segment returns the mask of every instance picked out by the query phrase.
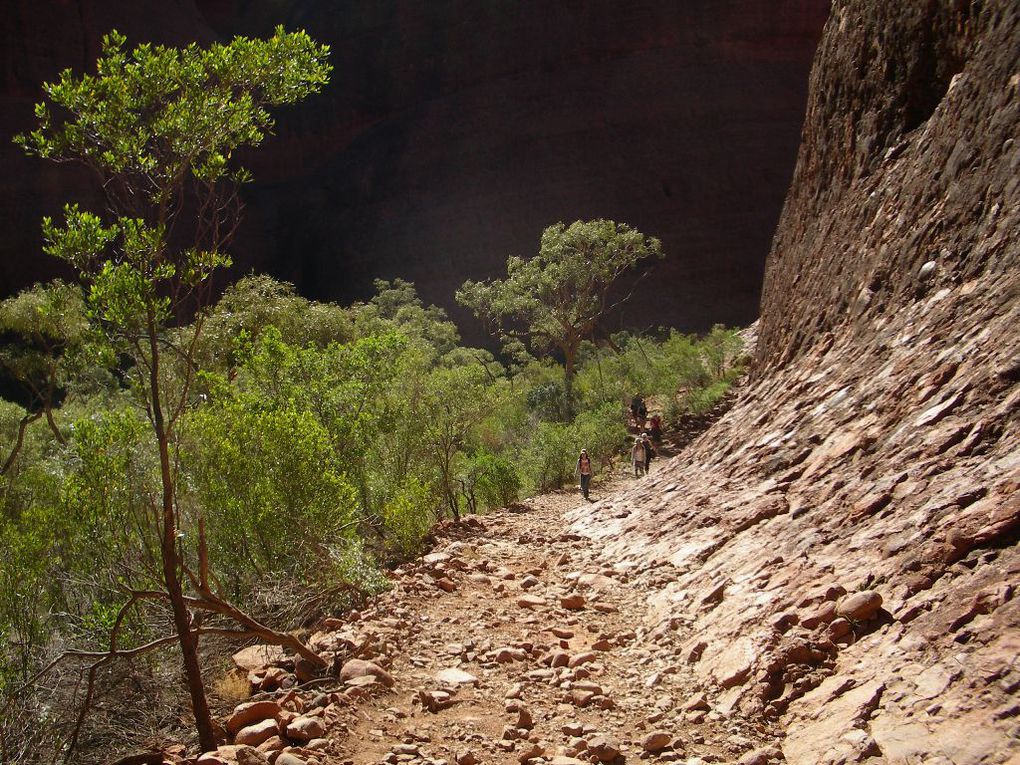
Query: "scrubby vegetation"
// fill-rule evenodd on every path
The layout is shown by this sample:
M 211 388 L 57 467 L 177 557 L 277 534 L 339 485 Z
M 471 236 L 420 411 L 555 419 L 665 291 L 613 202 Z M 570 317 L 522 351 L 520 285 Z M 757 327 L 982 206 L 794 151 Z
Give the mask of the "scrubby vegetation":
M 439 520 L 505 505 L 526 495 L 572 483 L 577 451 L 585 446 L 597 464 L 626 446 L 626 401 L 639 390 L 673 413 L 703 405 L 737 374 L 735 333 L 718 328 L 702 339 L 671 332 L 658 337 L 617 334 L 611 344 L 582 346 L 575 387 L 577 416 L 563 418 L 563 366 L 551 359 L 530 358 L 510 369 L 487 350 L 460 346 L 457 330 L 439 308 L 423 307 L 410 284 L 381 282 L 372 301 L 347 307 L 302 300 L 288 285 L 254 275 L 230 287 L 205 318 L 207 330 L 196 353 L 203 363 L 182 418 L 179 469 L 180 537 L 195 541 L 202 518 L 213 577 L 237 604 L 261 614 L 285 580 L 290 594 L 300 585 L 305 612 L 289 615 L 296 622 L 347 604 L 354 591 L 369 593 L 385 585 L 379 568 L 419 553 L 428 531 Z M 123 368 L 73 360 L 59 350 L 79 336 L 85 302 L 61 299 L 63 331 L 53 327 L 47 364 L 32 365 L 37 380 L 59 369 L 59 401 L 52 408 L 53 429 L 43 419 L 20 426 L 41 404 L 26 381 L 22 403 L 0 401 L 0 433 L 6 456 L 24 435 L 0 482 L 0 633 L 0 687 L 8 695 L 65 648 L 101 651 L 125 597 L 125 587 L 157 586 L 143 573 L 153 569 L 151 498 L 159 492 L 159 456 Z M 41 316 L 67 285 L 52 285 L 0 303 L 0 329 L 21 348 L 29 347 L 16 330 L 30 299 Z M 168 627 L 152 610 L 126 620 L 125 645 L 143 645 Z M 5 369 L 26 380 L 25 358 L 11 353 L 4 357 Z
M 108 194 L 105 211 L 66 206 L 62 221 L 43 220 L 44 250 L 74 268 L 80 283 L 40 285 L 0 304 L 0 362 L 8 397 L 0 405 L 0 763 L 72 754 L 92 728 L 83 724 L 97 697 L 143 698 L 121 740 L 178 717 L 174 663 L 157 650 L 178 645 L 199 748 L 210 751 L 216 742 L 202 652 L 218 641 L 256 638 L 283 646 L 320 670 L 325 663 L 292 630 L 324 613 L 339 611 L 386 586 L 380 570 L 420 552 L 434 523 L 512 503 L 523 495 L 568 484 L 581 446 L 597 464 L 612 457 L 626 440 L 625 403 L 636 391 L 655 398 L 668 413 L 711 405 L 734 376 L 735 336 L 720 328 L 701 340 L 680 335 L 599 337 L 598 325 L 615 279 L 642 259 L 662 256 L 659 242 L 612 220 L 556 224 L 544 233 L 538 258 L 509 260 L 506 282 L 467 283 L 459 295 L 508 342 L 499 359 L 486 349 L 462 347 L 457 330 L 440 308 L 422 305 L 410 283 L 380 281 L 371 301 L 346 307 L 309 301 L 264 275 L 241 279 L 209 306 L 214 273 L 231 262 L 227 253 L 240 213 L 239 187 L 250 178 L 232 159 L 235 148 L 258 145 L 274 126 L 268 109 L 317 93 L 329 79 L 328 49 L 280 28 L 272 39 L 179 49 L 143 45 L 128 53 L 123 35 L 107 35 L 95 76 L 64 72 L 35 111 L 40 127 L 16 140 L 31 155 L 90 167 Z M 55 670 L 79 676 L 76 682 L 42 682 Z

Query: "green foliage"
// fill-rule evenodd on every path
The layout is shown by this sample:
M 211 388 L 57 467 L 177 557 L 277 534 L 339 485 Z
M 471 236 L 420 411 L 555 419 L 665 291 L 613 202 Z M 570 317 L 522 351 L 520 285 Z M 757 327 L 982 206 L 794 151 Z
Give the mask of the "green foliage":
M 336 460 L 328 433 L 312 413 L 291 406 L 267 407 L 258 396 L 240 393 L 198 410 L 189 421 L 191 451 L 187 462 L 195 466 L 189 475 L 198 506 L 215 510 L 206 514 L 210 553 L 238 597 L 251 586 L 252 579 L 288 575 L 300 581 L 332 572 L 323 570 L 331 557 L 331 547 L 353 536 L 356 522 L 356 494 Z
M 425 457 L 437 477 L 436 483 L 442 492 L 452 516 L 458 519 L 461 508 L 458 498 L 458 456 L 468 444 L 471 432 L 487 410 L 487 378 L 484 370 L 478 365 L 435 369 L 426 377 L 419 401 L 424 416 L 420 422 Z
M 51 602 L 47 563 L 49 550 L 48 527 L 33 528 L 30 524 L 13 519 L 0 517 L 0 554 L 4 563 L 0 568 L 0 699 L 7 683 L 15 685 L 30 676 L 34 661 L 40 653 L 48 634 L 47 611 L 39 606 Z
M 411 479 L 401 486 L 394 496 L 385 503 L 383 511 L 383 525 L 385 530 L 384 547 L 387 554 L 390 558 L 398 560 L 407 559 L 423 552 L 423 542 L 432 525 L 434 516 L 430 508 L 433 489 L 417 480 Z
M 0 517 L 0 555 L 5 563 L 0 568 L 0 631 L 9 637 L 0 654 L 0 674 L 22 682 L 48 648 L 52 635 L 90 647 L 102 645 L 103 630 L 110 626 L 110 616 L 123 600 L 115 580 L 125 571 L 132 571 L 136 585 L 144 587 L 152 582 L 151 557 L 137 539 L 141 528 L 146 534 L 149 521 L 142 498 L 152 489 L 153 465 L 145 442 L 146 426 L 131 409 L 100 411 L 92 417 L 75 422 L 69 429 L 71 437 L 67 446 L 33 439 L 26 444 L 22 467 L 6 476 L 9 482 Z M 131 620 L 124 628 L 124 645 L 133 644 L 139 625 Z
M 569 480 L 574 468 L 572 456 L 574 444 L 570 427 L 560 423 L 544 422 L 539 423 L 522 456 L 522 461 L 531 484 L 541 492 L 562 487 Z
M 590 409 L 608 401 L 624 406 L 636 392 L 651 397 L 669 420 L 677 418 L 686 411 L 704 411 L 723 395 L 730 385 L 743 372 L 742 360 L 737 357 L 741 343 L 735 331 L 718 326 L 703 338 L 671 331 L 662 340 L 625 333 L 614 335 L 612 340 L 618 351 L 612 352 L 586 344 L 582 357 L 577 386 L 584 408 Z
M 607 308 L 607 292 L 617 279 L 645 258 L 662 256 L 661 243 L 627 226 L 606 220 L 578 221 L 568 227 L 561 223 L 548 227 L 543 233 L 538 255 L 527 260 L 512 255 L 507 262 L 507 279 L 482 282 L 467 281 L 457 293 L 458 301 L 470 308 L 480 317 L 499 325 L 503 332 L 515 336 L 525 335 L 536 350 L 546 352 L 562 347 L 564 343 L 589 337 Z M 509 322 L 523 323 L 523 330 L 516 329 Z
M 62 442 L 64 436 L 54 418 L 53 410 L 64 395 L 74 372 L 82 373 L 84 365 L 83 353 L 88 339 L 88 324 L 80 288 L 57 281 L 47 285 L 38 285 L 0 303 L 0 373 L 16 381 L 21 389 L 23 401 L 28 409 L 24 416 L 25 425 L 37 415 L 45 413 L 53 435 Z M 24 428 L 19 427 L 11 437 L 0 441 L 6 447 L 0 455 L 0 475 L 9 472 L 23 444 Z
M 135 408 L 100 411 L 95 416 L 74 422 L 73 438 L 65 455 L 65 476 L 61 492 L 61 508 L 75 533 L 67 538 L 61 548 L 63 564 L 74 571 L 92 565 L 99 571 L 110 571 L 121 563 L 130 563 L 148 587 L 159 581 L 158 555 L 150 546 L 151 525 L 156 521 L 149 497 L 159 492 L 159 469 L 154 447 L 148 439 L 148 427 Z
M 46 368 L 50 361 L 47 355 L 56 355 L 82 342 L 86 337 L 88 326 L 80 288 L 58 280 L 46 285 L 38 285 L 0 302 L 0 332 L 6 340 L 0 351 L 0 364 L 17 378 L 46 377 Z
M 594 464 L 598 464 L 600 460 L 607 459 L 625 449 L 628 439 L 628 434 L 625 410 L 614 402 L 606 402 L 594 409 L 587 410 L 578 415 L 573 424 L 571 452 L 575 461 L 581 448 L 586 448 Z
M 231 160 L 236 148 L 259 145 L 275 124 L 267 108 L 297 101 L 321 89 L 329 78 L 328 47 L 315 44 L 304 32 L 286 33 L 280 27 L 270 40 L 238 39 L 204 48 L 194 44 L 181 49 L 143 44 L 128 53 L 124 36 L 114 31 L 105 36 L 95 74 L 78 75 L 66 69 L 56 82 L 43 85 L 47 101 L 36 106 L 38 128 L 14 140 L 29 153 L 46 159 L 80 162 L 93 169 L 104 182 L 112 220 L 73 205 L 65 206 L 63 223 L 44 218 L 45 251 L 76 268 L 88 284 L 88 315 L 106 331 L 115 351 L 134 359 L 140 392 L 144 390 L 145 372 L 159 366 L 159 345 L 164 344 L 188 369 L 203 322 L 194 322 L 191 333 L 167 332 L 165 327 L 201 305 L 213 271 L 231 262 L 223 248 L 229 243 L 240 210 L 235 188 L 248 179 L 248 173 Z M 188 388 L 185 384 L 143 394 L 148 409 L 178 411 Z M 169 231 L 185 228 L 191 233 L 171 240 Z
M 436 356 L 443 356 L 457 349 L 460 338 L 455 325 L 449 321 L 444 310 L 436 306 L 425 307 L 417 295 L 413 284 L 401 279 L 396 279 L 392 282 L 378 279 L 374 282 L 377 294 L 367 303 L 354 305 L 351 310 L 358 332 L 361 336 L 397 332 L 414 341 Z
M 355 331 L 349 312 L 333 304 L 315 303 L 297 295 L 292 285 L 264 275 L 252 275 L 245 277 L 228 287 L 207 316 L 197 355 L 201 369 L 231 372 L 240 362 L 239 353 L 245 346 L 237 341 L 243 337 L 249 342 L 257 341 L 266 329 L 274 327 L 285 342 L 299 347 L 310 344 L 323 348 L 332 342 L 345 342 L 354 339 Z
M 57 82 L 43 85 L 49 103 L 37 104 L 35 111 L 40 127 L 15 141 L 28 151 L 44 158 L 82 160 L 108 176 L 130 176 L 152 180 L 153 188 L 146 191 L 155 202 L 169 202 L 160 195 L 189 171 L 201 182 L 214 183 L 225 176 L 243 180 L 243 172 L 228 167 L 232 152 L 240 146 L 257 146 L 275 126 L 267 107 L 296 102 L 322 89 L 332 68 L 325 61 L 329 47 L 316 45 L 304 32 L 287 33 L 280 26 L 269 40 L 235 39 L 229 44 L 216 43 L 205 49 L 194 44 L 181 49 L 143 44 L 129 52 L 125 50 L 126 37 L 114 31 L 104 36 L 95 75 L 79 75 L 64 69 Z M 90 245 L 82 255 L 97 251 Z M 53 114 L 69 116 L 62 121 Z
M 625 224 L 601 220 L 578 221 L 568 226 L 558 223 L 545 229 L 541 238 L 539 254 L 526 260 L 512 255 L 507 262 L 507 278 L 480 282 L 468 281 L 456 293 L 457 300 L 470 309 L 499 336 L 510 340 L 526 337 L 533 350 L 540 353 L 562 352 L 565 362 L 565 394 L 568 413 L 573 411 L 572 384 L 576 359 L 582 342 L 593 337 L 599 321 L 612 306 L 607 303 L 610 289 L 622 275 L 636 267 L 643 259 L 664 257 L 660 241 L 643 235 Z
M 367 595 L 373 595 L 386 591 L 390 586 L 390 582 L 380 569 L 375 555 L 370 551 L 362 538 L 352 537 L 331 548 L 331 570 L 335 573 L 336 581 L 350 585 Z M 354 604 L 348 602 L 339 605 L 349 607 Z M 316 583 L 318 587 L 322 587 L 322 580 Z
M 718 380 L 705 387 L 691 392 L 685 397 L 688 410 L 696 414 L 701 414 L 709 411 L 722 399 L 731 387 L 731 382 L 727 380 Z
M 362 458 L 367 447 L 391 418 L 391 414 L 377 393 L 388 388 L 399 369 L 406 342 L 402 335 L 392 334 L 365 337 L 348 344 L 331 344 L 322 350 L 310 345 L 300 348 L 285 343 L 276 328 L 269 328 L 255 346 L 240 375 L 240 384 L 270 406 L 286 405 L 312 413 L 329 437 L 335 456 L 349 464 Z
M 520 498 L 523 482 L 513 461 L 507 456 L 491 454 L 485 451 L 479 451 L 471 457 L 466 473 L 465 481 L 471 488 L 476 499 L 476 509 L 485 510 L 508 506 Z
M 98 570 L 166 595 L 182 655 L 199 741 L 204 750 L 215 746 L 216 737 L 205 695 L 192 614 L 185 599 L 187 556 L 196 554 L 195 531 L 182 511 L 180 426 L 190 404 L 205 308 L 214 271 L 231 263 L 226 251 L 239 220 L 241 205 L 237 190 L 251 175 L 232 159 L 237 148 L 258 146 L 275 125 L 268 108 L 292 103 L 320 90 L 329 79 L 328 48 L 315 44 L 304 32 L 285 33 L 281 26 L 270 40 L 239 39 L 203 48 L 193 44 L 181 49 L 145 44 L 127 52 L 125 37 L 114 31 L 105 36 L 94 75 L 63 71 L 57 81 L 43 86 L 47 101 L 36 106 L 37 129 L 14 139 L 29 154 L 56 161 L 81 163 L 96 173 L 108 203 L 103 215 L 68 204 L 61 222 L 43 219 L 44 251 L 74 267 L 87 287 L 86 316 L 106 340 L 105 358 L 128 360 L 135 404 L 148 420 L 149 449 L 136 439 L 131 415 L 79 423 L 70 446 L 76 462 L 64 487 L 64 506 L 101 546 L 91 560 Z M 301 414 L 278 409 L 259 417 L 248 406 L 228 413 L 237 416 L 226 435 L 207 428 L 210 437 L 220 436 L 216 458 L 207 455 L 204 489 L 209 498 L 226 502 L 233 521 L 241 522 L 240 501 L 252 503 L 258 522 L 272 544 L 297 540 L 280 521 L 281 504 L 307 502 L 288 519 L 304 533 L 314 524 L 335 532 L 324 506 L 342 516 L 353 495 L 340 475 L 313 476 L 329 443 Z M 259 465 L 268 473 L 260 483 L 227 447 L 232 436 L 264 436 L 289 448 Z M 68 609 L 86 634 L 114 626 L 108 600 L 91 592 L 87 608 L 70 602 Z M 63 569 L 75 570 L 81 534 L 68 533 L 57 547 Z M 259 551 L 263 570 L 272 565 L 281 548 L 265 544 Z M 203 598 L 208 596 L 204 559 L 202 583 L 189 582 Z M 227 481 L 245 481 L 224 489 L 210 471 L 221 470 Z M 64 438 L 50 419 L 55 438 Z M 22 442 L 24 418 L 14 453 Z
M 577 355 L 576 417 L 569 417 L 562 365 L 520 354 L 507 369 L 488 352 L 459 346 L 455 329 L 440 309 L 424 306 L 408 282 L 378 282 L 379 295 L 349 308 L 313 303 L 296 295 L 291 286 L 255 275 L 240 281 L 191 325 L 176 325 L 173 307 L 160 303 L 169 293 L 113 261 L 96 276 L 91 297 L 61 319 L 85 330 L 74 346 L 89 345 L 86 312 L 109 329 L 117 322 L 120 348 L 144 339 L 150 310 L 163 305 L 159 340 L 186 349 L 202 325 L 190 368 L 163 355 L 161 400 L 180 403 L 171 448 L 178 539 L 187 560 L 193 556 L 200 518 L 204 521 L 215 587 L 244 605 L 267 602 L 284 581 L 322 592 L 321 583 L 351 584 L 368 593 L 386 588 L 378 563 L 392 565 L 422 552 L 436 520 L 505 506 L 530 493 L 572 485 L 579 450 L 586 447 L 596 470 L 627 447 L 626 404 L 636 390 L 675 412 L 706 409 L 723 394 L 736 374 L 736 335 L 718 327 L 704 339 L 673 332 L 660 339 L 626 334 L 614 335 L 612 350 L 586 342 Z M 154 440 L 143 377 L 129 391 L 111 392 L 81 383 L 102 378 L 102 356 L 81 354 L 69 365 L 66 350 L 57 353 L 61 383 L 82 394 L 55 410 L 65 426 L 66 445 L 44 428 L 27 431 L 20 457 L 0 480 L 0 663 L 0 689 L 28 675 L 57 643 L 102 649 L 124 596 L 121 587 L 161 588 L 160 545 L 152 530 L 161 523 L 159 443 Z M 139 645 L 167 629 L 151 609 L 127 619 L 123 645 Z M 51 299 L 43 290 L 0 307 L 0 315 L 25 316 L 20 326 L 36 326 L 35 305 Z M 0 439 L 14 440 L 25 409 L 0 400 Z M 199 366 L 198 394 L 185 383 Z M 340 607 L 339 586 L 324 607 Z M 136 355 L 136 373 L 152 357 Z M 51 334 L 78 338 L 66 327 Z
M 558 421 L 562 420 L 567 416 L 568 406 L 565 398 L 563 386 L 557 381 L 550 381 L 532 387 L 528 390 L 526 399 L 529 409 L 540 419 Z

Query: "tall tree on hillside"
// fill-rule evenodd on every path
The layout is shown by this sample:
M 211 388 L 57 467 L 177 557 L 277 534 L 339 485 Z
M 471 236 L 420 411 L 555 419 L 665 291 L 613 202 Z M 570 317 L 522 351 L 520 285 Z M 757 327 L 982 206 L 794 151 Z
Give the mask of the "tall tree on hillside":
M 565 395 L 568 414 L 573 411 L 573 383 L 577 358 L 582 342 L 593 337 L 600 319 L 611 309 L 625 300 L 629 294 L 612 304 L 608 303 L 610 290 L 619 278 L 646 258 L 663 258 L 661 243 L 622 223 L 600 219 L 589 221 L 577 221 L 569 226 L 559 223 L 544 229 L 538 255 L 527 259 L 512 256 L 507 259 L 507 278 L 479 282 L 467 281 L 456 294 L 457 300 L 488 324 L 492 332 L 505 341 L 525 337 L 533 350 L 542 353 L 558 350 L 563 354 L 565 367 Z
M 250 175 L 233 160 L 235 149 L 259 145 L 275 126 L 269 108 L 295 102 L 321 90 L 329 78 L 328 48 L 317 44 L 303 32 L 287 33 L 280 27 L 268 41 L 242 38 L 204 48 L 193 44 L 181 49 L 144 44 L 128 52 L 125 37 L 114 31 L 105 36 L 95 74 L 78 75 L 66 69 L 55 82 L 44 85 L 46 101 L 36 106 L 37 129 L 14 139 L 27 153 L 55 161 L 80 163 L 94 172 L 108 202 L 104 211 L 87 211 L 76 205 L 65 206 L 63 223 L 44 218 L 45 251 L 75 267 L 86 285 L 89 318 L 105 332 L 111 357 L 130 358 L 133 389 L 148 417 L 159 458 L 162 495 L 152 501 L 152 529 L 158 534 L 163 592 L 134 592 L 115 621 L 118 626 L 137 601 L 154 598 L 170 603 L 176 634 L 155 643 L 179 642 L 202 749 L 215 749 L 216 740 L 199 667 L 197 644 L 202 630 L 188 608 L 220 612 L 240 622 L 244 633 L 286 641 L 247 617 L 210 590 L 203 544 L 187 552 L 180 534 L 177 495 L 179 421 L 189 403 L 195 369 L 194 358 L 213 272 L 230 262 L 225 251 L 238 225 L 242 205 L 238 190 Z M 115 625 L 109 653 L 91 666 L 89 694 L 97 666 L 110 657 L 132 653 L 118 645 Z M 186 553 L 198 554 L 198 563 L 189 566 Z M 319 658 L 298 643 L 293 649 Z

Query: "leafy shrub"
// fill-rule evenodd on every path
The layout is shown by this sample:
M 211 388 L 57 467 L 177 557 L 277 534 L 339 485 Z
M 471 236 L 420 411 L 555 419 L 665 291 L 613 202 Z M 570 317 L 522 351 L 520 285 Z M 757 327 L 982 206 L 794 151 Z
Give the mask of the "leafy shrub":
M 572 430 L 573 450 L 575 459 L 581 448 L 586 448 L 594 464 L 620 451 L 625 448 L 628 435 L 625 411 L 615 403 L 608 402 L 591 411 L 583 412 L 575 419 Z
M 572 454 L 574 443 L 570 426 L 551 422 L 540 422 L 525 449 L 522 460 L 526 468 L 526 475 L 532 487 L 540 491 L 544 491 L 562 487 L 572 474 L 573 468 Z
M 356 536 L 350 536 L 329 547 L 331 571 L 340 582 L 353 586 L 357 591 L 369 595 L 381 593 L 390 587 L 389 580 L 383 575 L 374 556 L 368 552 L 364 540 Z M 336 603 L 337 608 L 352 604 Z
M 703 414 L 712 409 L 718 401 L 722 399 L 731 387 L 731 383 L 727 378 L 715 382 L 704 388 L 698 389 L 689 393 L 686 398 L 687 409 L 696 414 Z
M 240 394 L 201 409 L 192 416 L 189 457 L 190 479 L 198 511 L 205 513 L 211 557 L 236 588 L 241 581 L 287 573 L 302 579 L 312 571 L 320 571 L 333 554 L 333 548 L 355 533 L 357 499 L 355 491 L 336 463 L 328 434 L 312 414 L 287 407 L 268 410 L 260 400 Z
M 392 559 L 404 559 L 414 557 L 422 552 L 424 539 L 431 528 L 434 518 L 432 489 L 427 485 L 412 479 L 401 486 L 396 494 L 383 507 L 384 549 Z
M 527 392 L 526 399 L 528 407 L 537 418 L 548 421 L 558 421 L 562 420 L 567 410 L 567 403 L 563 386 L 559 382 L 549 381 L 533 387 Z
M 513 463 L 508 457 L 493 455 L 484 451 L 473 455 L 470 461 L 469 473 L 480 508 L 484 510 L 508 506 L 519 498 L 522 485 L 521 477 Z

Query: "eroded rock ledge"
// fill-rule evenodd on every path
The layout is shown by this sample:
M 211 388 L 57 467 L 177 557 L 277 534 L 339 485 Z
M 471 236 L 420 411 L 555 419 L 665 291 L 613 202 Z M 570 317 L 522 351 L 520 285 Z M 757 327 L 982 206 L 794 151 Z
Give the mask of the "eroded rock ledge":
M 1017 145 L 1020 84 L 1020 7 L 1002 1 L 980 9 L 948 3 L 880 7 L 877 3 L 837 2 L 816 62 L 801 160 L 772 254 L 763 305 L 759 376 L 722 420 L 662 470 L 614 501 L 575 514 L 573 530 L 601 539 L 606 559 L 659 568 L 658 585 L 649 591 L 649 621 L 673 636 L 672 647 L 705 682 L 715 708 L 775 720 L 785 731 L 784 754 L 790 764 L 866 762 L 1002 763 L 1017 755 L 1020 676 L 1020 550 L 1020 436 L 1020 299 L 1020 149 Z M 898 98 L 915 71 L 935 72 L 947 85 L 923 120 Z M 958 57 L 924 63 L 924 55 Z

